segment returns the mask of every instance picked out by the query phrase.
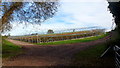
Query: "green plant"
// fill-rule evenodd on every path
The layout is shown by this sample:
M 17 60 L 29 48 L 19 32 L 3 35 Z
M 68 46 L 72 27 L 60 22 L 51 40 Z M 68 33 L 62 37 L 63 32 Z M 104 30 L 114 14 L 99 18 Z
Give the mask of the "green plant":
M 56 45 L 69 44 L 75 43 L 86 42 L 97 40 L 102 38 L 108 35 L 109 34 L 101 34 L 103 35 L 89 37 L 78 39 L 66 40 L 62 41 L 58 41 L 45 43 L 35 43 L 38 45 Z
M 2 57 L 4 58 L 8 58 L 14 56 L 15 56 L 22 53 L 22 47 L 20 46 L 18 46 L 4 39 L 2 41 Z

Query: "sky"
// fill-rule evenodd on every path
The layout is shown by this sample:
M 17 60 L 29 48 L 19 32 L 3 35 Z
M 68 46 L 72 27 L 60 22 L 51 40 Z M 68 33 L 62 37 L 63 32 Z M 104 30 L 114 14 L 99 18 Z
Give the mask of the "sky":
M 40 24 L 42 25 L 34 25 L 28 24 L 26 27 L 24 23 L 22 24 L 16 24 L 14 23 L 13 25 L 13 29 L 9 32 L 7 32 L 11 34 L 9 35 L 23 35 L 35 33 L 43 33 L 48 31 L 46 30 L 52 29 L 53 31 L 57 30 L 61 30 L 73 28 L 79 28 L 86 27 L 99 26 L 103 28 L 106 28 L 107 30 L 111 30 L 112 24 L 112 19 L 113 19 L 112 15 L 108 10 L 108 5 L 107 1 L 103 0 L 88 0 L 90 1 L 86 0 L 73 0 L 67 1 L 69 0 L 65 0 L 60 2 L 60 8 L 59 6 L 58 11 L 55 15 L 55 16 L 49 19 L 42 23 Z M 13 22 L 17 22 L 18 21 L 15 21 Z

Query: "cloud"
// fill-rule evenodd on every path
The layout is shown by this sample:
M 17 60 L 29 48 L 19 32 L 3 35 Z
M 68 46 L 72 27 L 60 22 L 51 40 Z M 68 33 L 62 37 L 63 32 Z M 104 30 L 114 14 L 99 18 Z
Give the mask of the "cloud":
M 110 28 L 112 24 L 111 25 L 112 21 L 113 18 L 112 17 L 112 14 L 109 13 L 111 12 L 107 11 L 107 9 L 108 3 L 106 1 L 103 1 L 99 2 L 93 2 L 91 3 L 87 2 L 81 3 L 83 2 L 74 3 L 74 4 L 69 2 L 65 2 L 65 4 L 62 9 L 64 13 L 71 15 L 73 15 L 74 21 L 78 21 L 74 24 L 83 23 L 85 24 L 83 25 L 96 25 L 101 26 L 105 28 Z
M 29 26 L 23 29 L 23 26 L 25 25 L 19 25 L 19 28 L 13 28 L 13 29 L 10 33 L 13 35 L 19 35 L 17 34 L 21 35 L 25 34 L 34 33 L 39 32 L 37 33 L 47 32 L 48 29 L 59 30 L 74 28 L 88 27 L 93 26 L 100 26 L 104 28 L 106 28 L 110 30 L 112 23 L 112 16 L 108 10 L 107 12 L 107 8 L 108 4 L 106 1 L 102 0 L 88 0 L 90 1 L 86 0 L 69 0 L 69 3 L 68 1 L 67 3 L 68 0 L 65 1 L 67 2 L 62 2 L 61 1 L 61 6 L 59 7 L 59 11 L 57 13 L 54 17 L 47 20 L 43 23 L 40 25 L 34 25 L 34 27 L 31 25 L 27 25 Z M 80 2 L 77 2 L 78 1 Z
M 61 0 L 61 2 L 101 2 L 106 0 Z

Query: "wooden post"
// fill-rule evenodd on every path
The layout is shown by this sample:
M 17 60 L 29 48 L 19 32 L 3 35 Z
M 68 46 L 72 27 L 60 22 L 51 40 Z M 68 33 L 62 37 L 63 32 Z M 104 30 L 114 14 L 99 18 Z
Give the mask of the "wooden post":
M 38 42 L 38 33 L 37 35 L 37 44 Z

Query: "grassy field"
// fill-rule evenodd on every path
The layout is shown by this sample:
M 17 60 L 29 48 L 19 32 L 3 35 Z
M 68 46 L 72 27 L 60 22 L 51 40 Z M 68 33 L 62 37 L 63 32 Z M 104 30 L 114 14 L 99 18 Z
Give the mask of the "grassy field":
M 22 53 L 22 51 L 21 47 L 14 44 L 4 39 L 2 41 L 2 57 L 4 58 L 8 58 L 14 56 L 15 56 Z
M 104 57 L 105 58 L 100 58 L 100 56 L 105 50 L 107 46 L 106 43 L 101 43 L 103 44 L 99 44 L 87 49 L 83 51 L 81 51 L 75 55 L 74 59 L 75 58 L 73 61 L 73 64 L 70 65 L 79 66 L 82 68 L 92 68 L 90 67 L 95 68 L 110 68 L 108 67 L 113 68 L 114 68 L 114 58 L 110 56 L 109 55 Z
M 108 35 L 109 34 L 100 34 L 102 35 L 89 37 L 78 39 L 69 40 L 59 41 L 52 42 L 44 43 L 36 43 L 34 44 L 41 45 L 56 45 L 67 44 L 78 43 L 83 42 L 87 42 L 97 40 L 102 38 Z

